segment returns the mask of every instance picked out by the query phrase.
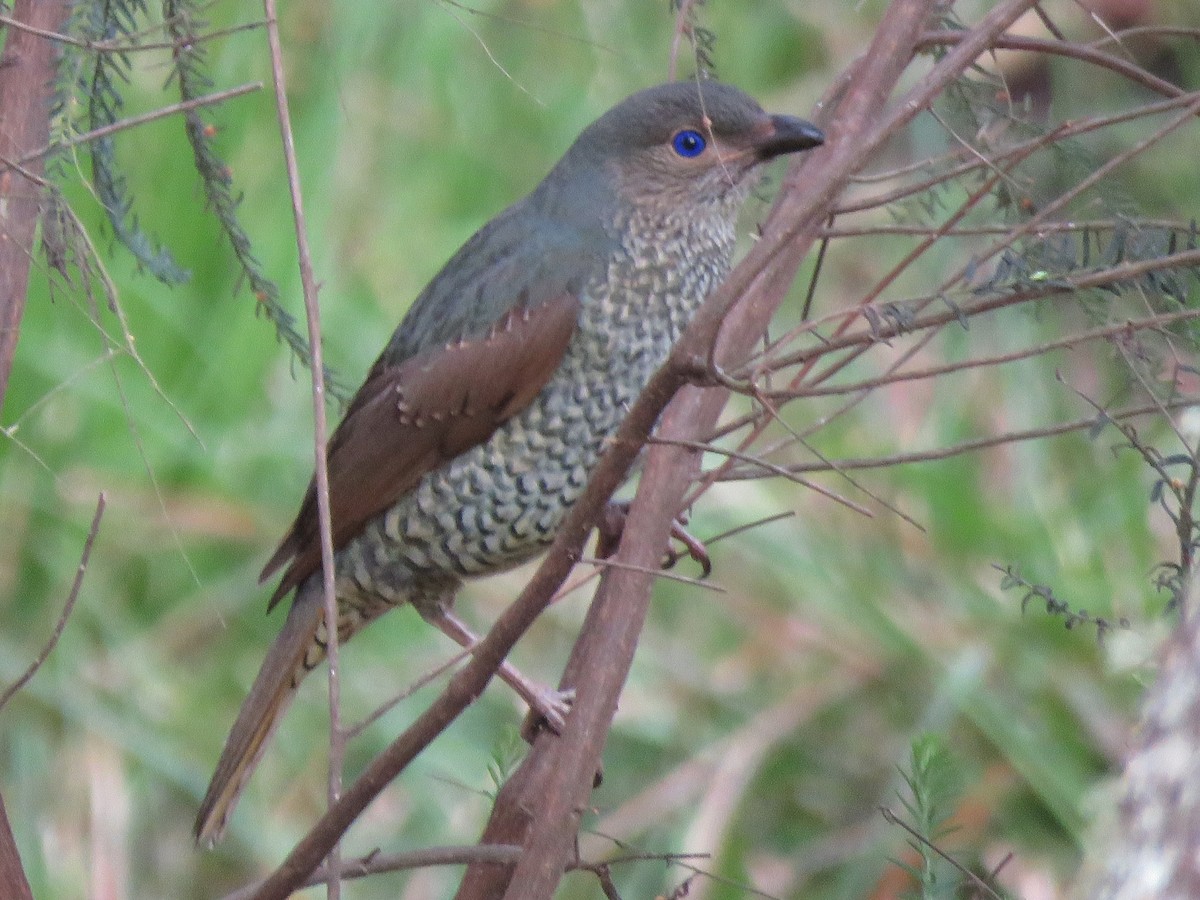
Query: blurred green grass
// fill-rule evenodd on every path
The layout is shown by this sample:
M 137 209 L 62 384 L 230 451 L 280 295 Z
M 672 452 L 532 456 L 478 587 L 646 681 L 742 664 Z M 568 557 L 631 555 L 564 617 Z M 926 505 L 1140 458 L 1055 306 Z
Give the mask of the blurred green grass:
M 584 852 L 603 856 L 615 838 L 644 851 L 713 853 L 697 865 L 728 880 L 694 884 L 692 896 L 743 897 L 746 882 L 776 897 L 871 897 L 905 841 L 876 811 L 893 805 L 914 735 L 938 731 L 970 777 L 956 840 L 994 863 L 1011 848 L 1010 871 L 1066 885 L 1088 825 L 1086 798 L 1112 772 L 1145 678 L 1162 602 L 1149 588 L 1149 571 L 1172 551 L 1168 523 L 1148 506 L 1150 474 L 1108 434 L 1094 441 L 1075 435 L 856 477 L 923 525 L 922 533 L 832 476 L 822 482 L 874 507 L 870 520 L 781 480 L 721 485 L 694 511 L 693 530 L 702 537 L 786 509 L 797 515 L 713 546 L 719 593 L 663 582 L 611 738 Z M 0 681 L 14 679 L 45 641 L 65 599 L 99 490 L 110 500 L 79 604 L 53 657 L 6 711 L 0 738 L 0 783 L 37 896 L 79 897 L 107 871 L 130 897 L 213 897 L 271 869 L 319 812 L 324 794 L 324 684 L 311 678 L 252 782 L 224 845 L 208 854 L 191 847 L 190 820 L 227 730 L 275 630 L 256 572 L 292 515 L 311 468 L 308 382 L 259 317 L 203 204 L 179 122 L 168 119 L 117 140 L 142 223 L 173 249 L 193 280 L 170 290 L 139 274 L 120 248 L 104 256 L 151 378 L 124 355 L 109 361 L 86 302 L 36 273 L 3 419 L 15 439 L 0 443 L 0 589 L 5 598 Z M 672 25 L 664 3 L 486 2 L 487 18 L 450 4 L 304 3 L 284 4 L 282 27 L 329 363 L 356 384 L 413 296 L 471 231 L 535 184 L 584 124 L 628 92 L 664 78 Z M 885 390 L 819 434 L 819 449 L 834 459 L 898 452 L 1087 414 L 1053 376 L 1059 358 Z M 488 810 L 486 766 L 520 713 L 505 691 L 493 688 L 373 806 L 346 841 L 347 853 L 475 841 Z M 768 108 L 804 113 L 871 29 L 871 15 L 712 3 L 704 9 L 721 75 L 757 95 Z M 291 220 L 269 90 L 226 105 L 210 115 L 244 201 L 240 211 L 259 258 L 299 316 Z M 343 687 L 348 717 L 354 719 L 452 653 L 414 614 L 388 616 L 348 647 Z M 1002 592 L 992 563 L 1012 564 L 1097 615 L 1131 617 L 1136 628 L 1104 645 Z M 584 611 L 577 594 L 554 609 L 516 651 L 522 667 L 554 679 Z M 944 339 L 931 353 L 961 356 L 1057 333 L 1065 319 L 1017 314 Z M 269 79 L 262 36 L 251 31 L 208 45 L 216 85 Z M 1172 214 L 1195 200 L 1160 188 L 1187 156 L 1169 148 L 1122 177 L 1132 195 Z M 455 871 L 383 876 L 345 888 L 348 898 L 448 896 Z M 818 303 L 836 309 L 886 257 L 832 256 Z M 487 624 L 522 584 L 520 571 L 470 587 L 460 603 L 469 620 Z M 646 861 L 616 870 L 625 897 L 668 893 L 687 872 Z M 351 749 L 352 773 L 420 710 L 428 688 L 371 727 Z M 162 105 L 163 58 L 138 55 L 130 111 Z M 68 194 L 105 246 L 93 198 L 77 187 Z M 571 875 L 561 897 L 598 896 L 589 876 Z M 238 6 L 212 6 L 213 26 L 237 22 Z M 1103 82 L 1077 104 L 1107 102 Z M 827 406 L 814 402 L 799 418 L 813 422 Z M 120 335 L 112 314 L 99 311 L 105 330 Z

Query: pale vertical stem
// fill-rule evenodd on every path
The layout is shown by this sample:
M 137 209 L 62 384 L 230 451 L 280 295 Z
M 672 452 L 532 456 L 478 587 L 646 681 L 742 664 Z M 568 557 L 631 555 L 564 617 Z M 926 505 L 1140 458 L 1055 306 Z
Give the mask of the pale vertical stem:
M 338 652 L 337 603 L 334 587 L 334 570 L 327 467 L 324 368 L 321 342 L 318 291 L 313 270 L 302 200 L 301 189 L 287 98 L 275 0 L 264 0 L 264 5 L 277 108 L 293 212 L 311 353 L 312 395 L 314 414 L 314 440 L 315 476 L 321 549 L 328 668 L 330 726 L 328 800 L 330 807 L 337 802 L 341 794 L 345 739 L 340 718 L 340 693 Z M 340 898 L 340 849 L 335 843 L 326 858 L 329 874 L 327 896 L 333 900 Z

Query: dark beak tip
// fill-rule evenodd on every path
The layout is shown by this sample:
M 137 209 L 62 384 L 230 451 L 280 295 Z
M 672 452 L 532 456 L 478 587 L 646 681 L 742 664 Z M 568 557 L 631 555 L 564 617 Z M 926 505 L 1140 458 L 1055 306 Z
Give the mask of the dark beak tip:
M 772 133 L 761 145 L 760 152 L 765 158 L 815 148 L 825 143 L 825 134 L 811 122 L 796 117 L 784 115 L 774 115 L 770 117 L 773 128 Z

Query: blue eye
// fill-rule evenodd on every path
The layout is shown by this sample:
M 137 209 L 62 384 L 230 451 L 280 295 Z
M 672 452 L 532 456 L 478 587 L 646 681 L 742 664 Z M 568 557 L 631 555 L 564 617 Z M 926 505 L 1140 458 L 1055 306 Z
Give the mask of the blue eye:
M 677 133 L 672 139 L 672 147 L 679 156 L 686 158 L 693 158 L 699 156 L 706 149 L 706 140 L 698 131 L 691 129 L 686 129 Z

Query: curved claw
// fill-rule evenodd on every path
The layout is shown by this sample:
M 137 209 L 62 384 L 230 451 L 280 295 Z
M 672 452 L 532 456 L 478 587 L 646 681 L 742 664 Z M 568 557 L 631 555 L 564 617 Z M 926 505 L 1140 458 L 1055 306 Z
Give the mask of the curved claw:
M 575 689 L 556 690 L 546 686 L 538 686 L 535 691 L 522 697 L 530 703 L 530 709 L 521 726 L 521 737 L 528 743 L 532 743 L 539 731 L 546 727 L 555 734 L 561 734 L 565 725 L 565 721 L 575 697 Z
M 683 544 L 685 551 L 681 552 L 669 548 L 662 568 L 670 568 L 685 555 L 690 557 L 701 566 L 701 578 L 706 578 L 712 573 L 712 564 L 711 559 L 703 542 L 687 531 L 681 518 L 677 518 L 672 525 L 671 537 Z
M 631 501 L 609 501 L 596 525 L 598 534 L 595 552 L 597 559 L 605 559 L 613 555 L 618 548 L 623 532 Z M 671 537 L 683 544 L 684 552 L 668 548 L 661 566 L 665 569 L 671 568 L 686 555 L 701 565 L 701 577 L 706 578 L 712 573 L 712 563 L 704 544 L 686 530 L 687 517 L 681 514 L 672 522 Z

